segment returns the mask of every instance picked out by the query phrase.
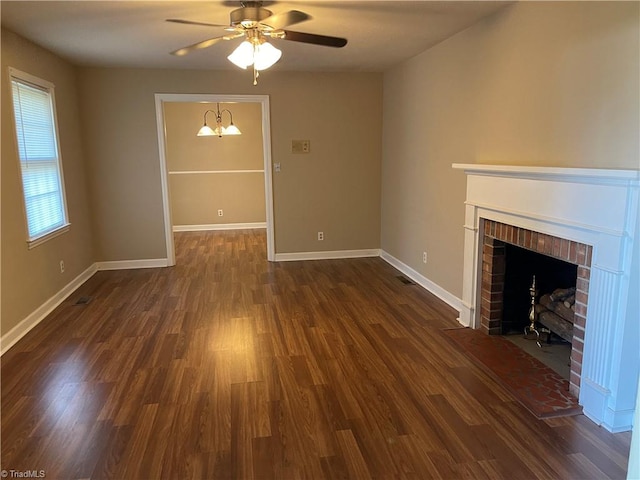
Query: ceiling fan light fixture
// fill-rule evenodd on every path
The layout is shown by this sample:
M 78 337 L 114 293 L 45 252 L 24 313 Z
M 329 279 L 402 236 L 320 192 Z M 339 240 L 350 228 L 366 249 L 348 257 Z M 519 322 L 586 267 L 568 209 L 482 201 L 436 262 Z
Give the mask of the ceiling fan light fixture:
M 282 52 L 268 42 L 264 42 L 256 45 L 254 55 L 254 65 L 256 70 L 264 70 L 274 65 L 282 56 Z
M 250 41 L 245 40 L 228 56 L 228 60 L 240 68 L 245 69 L 253 63 L 254 51 L 254 47 Z
M 282 57 L 282 52 L 271 44 L 261 39 L 253 39 L 243 41 L 227 58 L 235 65 L 243 69 L 253 65 L 256 70 L 264 70 L 274 65 Z
M 263 7 L 263 1 L 240 1 L 241 8 L 234 9 L 230 14 L 230 25 L 226 26 L 179 19 L 167 19 L 167 21 L 182 24 L 217 27 L 223 27 L 226 34 L 208 39 L 182 48 L 170 53 L 181 56 L 196 50 L 207 48 L 223 40 L 233 40 L 240 37 L 245 37 L 243 42 L 226 58 L 232 63 L 242 69 L 253 66 L 253 84 L 257 86 L 257 81 L 260 71 L 269 68 L 279 61 L 282 55 L 281 51 L 265 40 L 268 38 L 337 48 L 344 47 L 348 39 L 310 33 L 286 30 L 287 27 L 312 19 L 310 15 L 297 10 L 292 10 L 275 14 Z

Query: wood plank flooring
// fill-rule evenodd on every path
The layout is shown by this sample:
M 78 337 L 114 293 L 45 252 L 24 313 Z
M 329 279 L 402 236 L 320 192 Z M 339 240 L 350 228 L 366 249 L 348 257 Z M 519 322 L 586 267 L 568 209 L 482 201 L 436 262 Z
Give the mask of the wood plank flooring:
M 609 434 L 582 416 L 537 420 L 442 335 L 442 329 L 457 327 L 456 312 L 419 287 L 398 280 L 399 273 L 379 258 L 279 263 L 267 263 L 264 231 L 176 233 L 178 265 L 174 268 L 99 272 L 2 357 L 1 469 L 19 471 L 45 471 L 47 479 L 364 479 L 369 478 L 624 479 L 631 434 Z M 72 305 L 81 296 L 93 297 L 85 307 Z

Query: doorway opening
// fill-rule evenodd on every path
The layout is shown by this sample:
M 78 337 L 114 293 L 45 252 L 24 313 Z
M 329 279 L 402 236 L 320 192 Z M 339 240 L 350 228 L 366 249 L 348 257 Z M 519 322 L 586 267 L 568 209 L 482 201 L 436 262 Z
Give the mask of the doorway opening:
M 265 95 L 227 95 L 205 94 L 156 94 L 155 99 L 160 168 L 164 218 L 165 238 L 167 249 L 167 262 L 169 266 L 175 265 L 176 261 L 169 183 L 169 172 L 167 158 L 167 147 L 165 103 L 201 103 L 210 108 L 207 104 L 226 103 L 256 103 L 260 105 L 262 129 L 262 147 L 264 178 L 267 260 L 275 261 L 275 253 L 273 223 L 273 198 L 271 165 L 270 120 L 269 98 Z

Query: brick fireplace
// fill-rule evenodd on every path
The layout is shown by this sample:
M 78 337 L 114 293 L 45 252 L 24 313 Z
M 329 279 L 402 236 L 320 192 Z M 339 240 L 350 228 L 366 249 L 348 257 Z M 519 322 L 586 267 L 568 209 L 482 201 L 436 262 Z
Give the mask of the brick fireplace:
M 614 432 L 631 429 L 640 369 L 640 327 L 638 306 L 631 300 L 639 287 L 632 272 L 632 261 L 637 266 L 637 225 L 640 188 L 640 171 L 454 164 L 455 169 L 464 170 L 467 176 L 464 235 L 464 264 L 460 324 L 495 334 L 501 314 L 505 261 L 503 250 L 508 243 L 577 265 L 576 296 L 571 362 L 570 384 L 572 392 L 577 395 L 584 414 L 596 423 Z
M 582 243 L 491 220 L 481 219 L 480 227 L 482 234 L 482 274 L 480 286 L 480 329 L 488 334 L 502 334 L 501 324 L 503 315 L 503 297 L 506 265 L 505 264 L 505 243 L 513 245 L 577 265 L 576 297 L 571 357 L 570 390 L 573 395 L 579 396 L 585 333 L 592 252 L 592 247 Z

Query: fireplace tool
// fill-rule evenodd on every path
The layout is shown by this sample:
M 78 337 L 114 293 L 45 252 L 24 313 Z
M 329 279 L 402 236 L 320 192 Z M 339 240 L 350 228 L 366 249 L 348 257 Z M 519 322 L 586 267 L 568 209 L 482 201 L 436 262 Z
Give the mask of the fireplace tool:
M 529 312 L 529 318 L 530 324 L 524 328 L 524 335 L 526 336 L 533 332 L 536 336 L 536 343 L 539 348 L 542 348 L 540 341 L 540 334 L 536 327 L 535 323 L 536 319 L 535 304 L 535 299 L 537 294 L 536 287 L 536 279 L 534 274 L 531 287 L 530 286 L 529 291 L 531 298 L 531 306 Z

